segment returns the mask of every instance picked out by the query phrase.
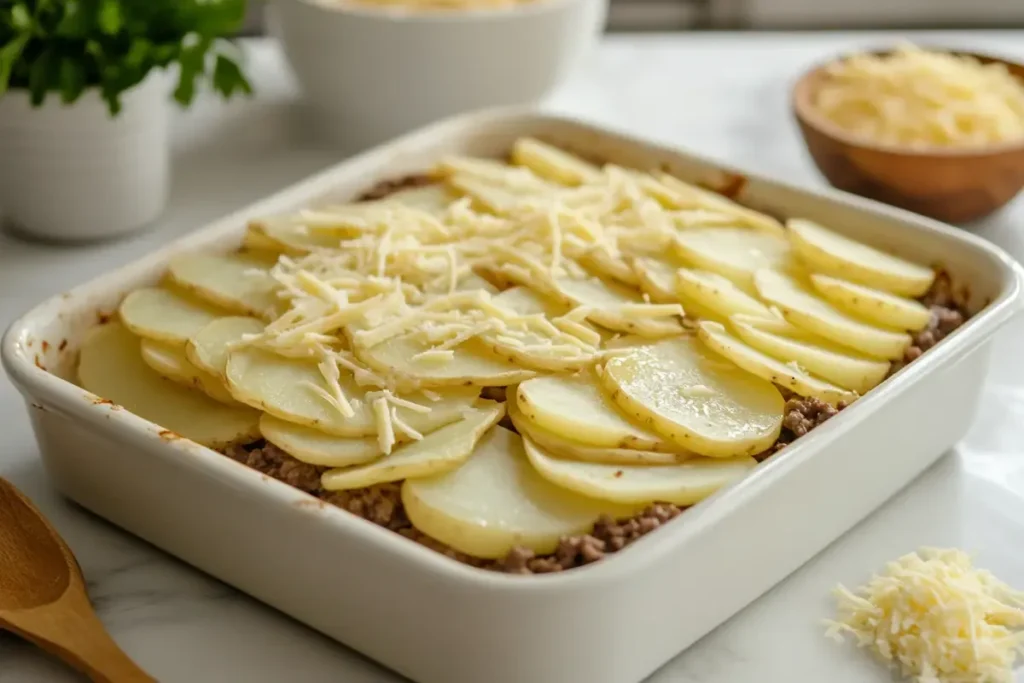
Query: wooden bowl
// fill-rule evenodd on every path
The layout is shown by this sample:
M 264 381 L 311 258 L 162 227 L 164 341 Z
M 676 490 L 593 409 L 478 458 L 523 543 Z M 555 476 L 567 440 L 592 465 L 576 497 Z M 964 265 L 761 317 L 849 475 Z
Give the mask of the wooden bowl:
M 1024 139 L 1010 143 L 976 148 L 939 148 L 914 149 L 873 143 L 850 134 L 829 121 L 813 108 L 811 96 L 826 77 L 826 64 L 805 73 L 793 88 L 792 107 L 806 145 L 817 167 L 832 185 L 839 189 L 873 199 L 949 223 L 969 222 L 989 215 L 1009 202 L 1024 186 Z M 997 62 L 1005 64 L 1012 74 L 1024 80 L 1024 65 L 980 54 L 952 51 L 957 53 L 973 56 L 985 63 Z

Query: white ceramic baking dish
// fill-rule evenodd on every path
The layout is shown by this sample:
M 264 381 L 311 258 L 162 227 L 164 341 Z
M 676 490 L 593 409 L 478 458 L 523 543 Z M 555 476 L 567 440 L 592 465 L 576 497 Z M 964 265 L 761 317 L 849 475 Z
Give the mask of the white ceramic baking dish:
M 780 581 L 914 478 L 960 438 L 971 423 L 989 357 L 988 340 L 1021 306 L 1022 269 L 1003 252 L 971 234 L 901 211 L 832 191 L 807 191 L 753 175 L 741 175 L 710 161 L 573 121 L 518 111 L 488 111 L 445 121 L 350 160 L 203 229 L 134 264 L 43 303 L 14 323 L 3 339 L 2 361 L 26 400 L 46 469 L 62 493 L 110 521 L 401 673 L 421 683 L 632 683 L 641 679 Z M 864 398 L 740 482 L 687 511 L 676 521 L 599 563 L 562 574 L 523 577 L 491 573 L 465 566 L 194 444 L 179 439 L 67 382 L 80 336 L 131 289 L 158 280 L 169 257 L 179 252 L 237 246 L 247 219 L 303 206 L 328 196 L 349 197 L 379 180 L 423 169 L 443 154 L 499 155 L 521 135 L 537 136 L 600 159 L 643 168 L 661 166 L 686 179 L 740 188 L 743 201 L 781 216 L 804 216 L 922 261 L 944 264 L 959 283 L 969 283 L 977 314 L 957 332 Z

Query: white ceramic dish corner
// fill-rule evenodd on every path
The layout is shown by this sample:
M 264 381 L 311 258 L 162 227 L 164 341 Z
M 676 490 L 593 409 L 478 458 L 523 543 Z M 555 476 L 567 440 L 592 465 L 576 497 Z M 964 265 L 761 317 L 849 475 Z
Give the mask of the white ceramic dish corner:
M 203 229 L 134 264 L 43 303 L 14 323 L 3 338 L 2 361 L 26 400 L 45 466 L 57 487 L 71 499 L 184 560 L 421 683 L 635 683 L 779 582 L 924 470 L 963 435 L 972 419 L 988 360 L 988 340 L 1022 305 L 1022 269 L 1001 250 L 969 234 L 907 213 L 833 191 L 812 192 L 726 168 L 712 162 L 574 121 L 517 111 L 486 111 L 442 122 L 350 160 Z M 686 179 L 741 188 L 740 199 L 774 213 L 815 218 L 870 242 L 947 267 L 958 281 L 969 283 L 976 314 L 966 325 L 883 385 L 740 482 L 687 511 L 679 519 L 600 563 L 562 574 L 526 577 L 490 573 L 464 566 L 194 444 L 182 440 L 66 382 L 82 332 L 132 288 L 157 280 L 168 258 L 179 252 L 238 245 L 247 218 L 356 193 L 376 180 L 421 170 L 443 154 L 501 155 L 521 135 L 537 136 L 597 158 L 642 168 L 661 166 Z

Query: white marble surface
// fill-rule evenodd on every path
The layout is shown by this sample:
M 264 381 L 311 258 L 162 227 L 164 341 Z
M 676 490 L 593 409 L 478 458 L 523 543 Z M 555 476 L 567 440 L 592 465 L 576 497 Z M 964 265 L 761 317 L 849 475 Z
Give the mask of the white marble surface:
M 1024 340 L 1024 322 L 1006 329 L 996 344 L 997 361 L 974 429 L 964 443 L 880 510 L 772 591 L 651 677 L 655 683 L 866 683 L 891 680 L 886 672 L 860 653 L 822 639 L 819 621 L 830 614 L 829 588 L 837 581 L 857 583 L 889 559 L 922 545 L 955 545 L 977 553 L 980 562 L 1017 587 L 1024 587 L 1024 424 L 1024 366 L 1015 352 Z M 0 378 L 0 474 L 24 489 L 50 517 L 78 555 L 100 615 L 124 648 L 163 683 L 391 682 L 400 679 L 355 654 L 61 500 L 47 483 L 20 399 L 5 378 Z M 896 35 L 860 34 L 680 35 L 610 38 L 579 76 L 552 99 L 550 106 L 803 183 L 821 183 L 803 151 L 787 108 L 787 89 L 801 69 L 842 49 L 893 41 Z M 118 243 L 71 249 L 31 244 L 0 234 L 0 326 L 43 298 L 132 259 L 158 245 L 336 161 L 338 156 L 304 137 L 293 115 L 294 89 L 271 45 L 253 45 L 252 61 L 260 97 L 226 106 L 210 98 L 178 119 L 175 144 L 178 157 L 172 205 L 163 220 L 151 231 Z M 16 639 L 0 633 L 0 683 L 56 683 L 80 680 Z M 938 43 L 1024 57 L 1024 32 L 965 32 L 920 36 Z M 1024 199 L 974 229 L 1024 258 Z

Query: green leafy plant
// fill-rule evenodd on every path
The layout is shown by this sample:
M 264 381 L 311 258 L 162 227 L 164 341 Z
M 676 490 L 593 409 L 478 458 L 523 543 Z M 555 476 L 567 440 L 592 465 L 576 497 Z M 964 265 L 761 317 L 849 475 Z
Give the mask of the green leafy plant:
M 177 67 L 178 81 L 173 97 L 183 106 L 191 103 L 201 80 L 209 78 L 215 90 L 225 96 L 252 92 L 235 56 L 235 47 L 225 38 L 235 32 L 244 18 L 246 0 L 0 0 L 0 97 L 10 88 L 27 89 L 33 106 L 41 106 L 48 94 L 55 91 L 66 104 L 76 101 L 87 88 L 96 88 L 113 116 L 120 112 L 122 94 L 143 81 L 153 69 Z

